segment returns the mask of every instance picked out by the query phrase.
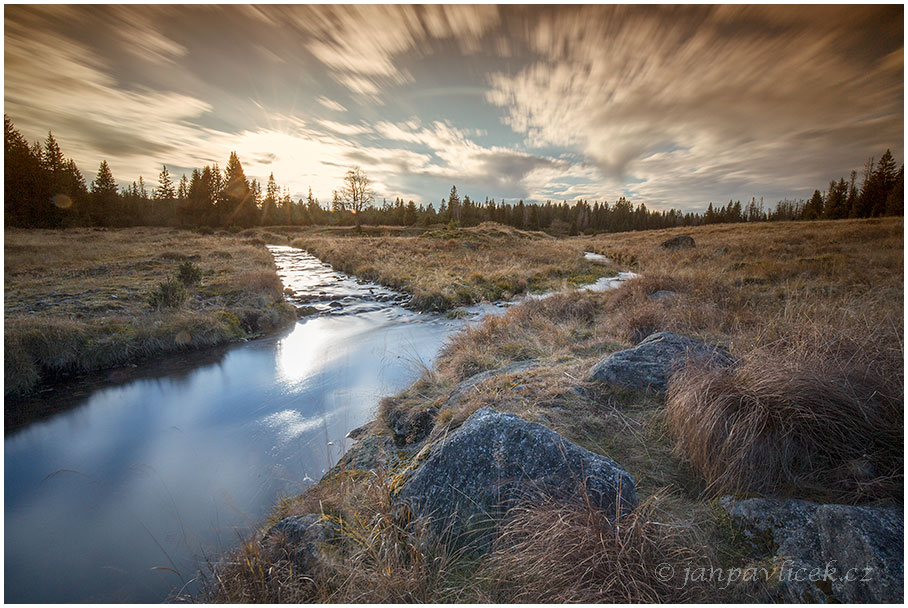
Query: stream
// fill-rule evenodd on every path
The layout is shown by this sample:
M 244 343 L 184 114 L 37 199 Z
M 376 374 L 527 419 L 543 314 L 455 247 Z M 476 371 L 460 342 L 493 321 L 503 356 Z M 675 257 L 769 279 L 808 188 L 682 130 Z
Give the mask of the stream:
M 373 418 L 380 399 L 406 388 L 433 361 L 449 335 L 507 307 L 489 304 L 466 308 L 468 315 L 458 320 L 408 310 L 403 294 L 338 273 L 306 252 L 288 247 L 270 246 L 289 301 L 318 311 L 283 334 L 211 350 L 173 356 L 135 368 L 116 369 L 104 378 L 55 387 L 37 396 L 46 408 L 66 406 L 61 412 L 8 434 L 5 440 L 5 601 L 12 603 L 105 602 L 161 602 L 179 593 L 200 591 L 196 573 L 255 531 L 280 496 L 297 494 L 313 484 L 351 445 L 345 433 Z M 602 279 L 593 288 L 608 288 L 614 284 Z

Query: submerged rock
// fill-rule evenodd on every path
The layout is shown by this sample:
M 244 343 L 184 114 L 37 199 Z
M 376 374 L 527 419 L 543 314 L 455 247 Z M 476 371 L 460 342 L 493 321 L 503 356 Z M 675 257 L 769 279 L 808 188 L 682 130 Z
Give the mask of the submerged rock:
M 578 446 L 544 426 L 526 421 L 516 416 L 484 408 L 472 414 L 460 428 L 416 456 L 410 470 L 398 475 L 393 482 L 395 504 L 409 508 L 411 515 L 427 518 L 431 529 L 452 539 L 488 542 L 492 522 L 501 518 L 509 508 L 524 500 L 531 501 L 547 496 L 562 500 L 588 500 L 612 518 L 637 506 L 634 479 L 615 462 Z
M 662 394 L 666 392 L 669 375 L 691 358 L 710 361 L 720 365 L 731 365 L 735 359 L 726 351 L 671 332 L 659 332 L 650 335 L 633 348 L 616 352 L 602 359 L 591 368 L 589 374 L 592 379 L 621 388 L 636 390 L 652 390 Z
M 663 242 L 659 245 L 663 248 L 674 250 L 691 248 L 695 248 L 695 242 L 693 238 L 687 235 L 680 235 Z
M 771 600 L 784 602 L 902 603 L 904 595 L 904 561 L 903 510 L 895 507 L 857 506 L 834 504 L 819 504 L 802 500 L 753 498 L 740 500 L 727 496 L 720 499 L 719 506 L 730 515 L 734 524 L 743 530 L 753 543 L 757 559 L 769 557 L 774 568 L 765 581 Z

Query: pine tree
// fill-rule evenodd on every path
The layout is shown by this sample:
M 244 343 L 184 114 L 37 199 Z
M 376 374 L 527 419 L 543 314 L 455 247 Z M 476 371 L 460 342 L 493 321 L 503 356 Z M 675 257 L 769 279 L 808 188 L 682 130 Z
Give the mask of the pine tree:
M 160 201 L 169 201 L 175 198 L 175 194 L 172 179 L 166 165 L 163 165 L 163 168 L 159 175 L 158 182 L 158 186 L 154 192 L 154 199 Z
M 181 175 L 181 177 L 177 192 L 177 198 L 181 203 L 185 203 L 187 199 L 188 195 L 188 182 L 185 173 Z
M 224 181 L 224 192 L 223 199 L 226 206 L 228 224 L 233 224 L 245 227 L 251 227 L 257 225 L 259 220 L 259 212 L 254 199 L 253 193 L 236 152 L 231 152 L 225 172 Z
M 447 204 L 449 219 L 455 222 L 460 222 L 461 220 L 462 212 L 461 205 L 456 186 L 452 186 Z
M 899 216 L 903 215 L 903 207 L 904 189 L 903 185 L 904 169 L 903 165 L 899 170 L 896 176 L 895 182 L 887 197 L 886 206 L 886 215 L 895 216 Z
M 43 225 L 51 196 L 46 172 L 43 167 L 40 149 L 31 148 L 25 139 L 15 127 L 9 117 L 5 115 L 4 192 L 4 218 L 6 226 L 34 227 Z
M 885 153 L 880 157 L 874 176 L 874 191 L 872 194 L 872 200 L 870 204 L 870 216 L 875 217 L 883 215 L 886 211 L 886 206 L 887 200 L 891 191 L 895 186 L 897 178 L 896 164 L 888 148 Z
M 807 220 L 813 220 L 821 218 L 823 215 L 823 209 L 824 203 L 823 198 L 819 190 L 815 190 L 811 198 L 805 206 L 802 212 L 802 219 Z
M 89 215 L 92 223 L 103 225 L 115 225 L 121 223 L 123 218 L 119 217 L 119 211 L 118 207 L 119 197 L 117 185 L 107 161 L 103 160 L 100 164 L 97 175 L 91 186 L 91 197 L 92 203 Z

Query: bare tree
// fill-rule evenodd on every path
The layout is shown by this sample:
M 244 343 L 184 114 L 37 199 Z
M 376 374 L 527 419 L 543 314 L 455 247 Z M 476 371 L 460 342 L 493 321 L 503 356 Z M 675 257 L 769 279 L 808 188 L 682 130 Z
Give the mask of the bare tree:
M 361 223 L 361 214 L 365 207 L 371 204 L 374 198 L 374 193 L 371 187 L 371 181 L 361 169 L 357 166 L 350 170 L 345 174 L 343 187 L 341 193 L 346 209 L 349 209 L 354 215 L 355 222 L 358 229 Z

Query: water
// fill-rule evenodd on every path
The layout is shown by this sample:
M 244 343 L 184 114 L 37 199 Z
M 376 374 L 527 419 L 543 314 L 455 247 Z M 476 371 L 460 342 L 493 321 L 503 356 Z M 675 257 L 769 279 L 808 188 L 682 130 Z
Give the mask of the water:
M 118 384 L 99 382 L 63 387 L 41 396 L 42 400 L 66 411 L 12 433 L 5 438 L 5 598 L 7 602 L 159 602 L 183 587 L 197 589 L 192 580 L 208 556 L 219 556 L 259 525 L 279 496 L 298 493 L 316 481 L 350 446 L 345 433 L 373 418 L 379 399 L 403 389 L 433 360 L 449 334 L 500 308 L 488 305 L 469 309 L 470 317 L 460 320 L 416 313 L 400 306 L 406 298 L 387 289 L 343 276 L 302 251 L 284 247 L 271 248 L 292 302 L 311 305 L 323 312 L 298 323 L 286 334 L 209 352 L 167 358 L 156 365 L 115 371 Z
M 62 412 L 13 432 L 5 438 L 5 601 L 10 602 L 160 602 L 180 591 L 198 591 L 196 572 L 205 569 L 205 559 L 222 555 L 259 526 L 280 495 L 297 494 L 315 482 L 349 448 L 346 432 L 374 418 L 379 398 L 401 391 L 432 363 L 447 336 L 486 315 L 502 311 L 503 306 L 485 305 L 467 308 L 468 318 L 456 320 L 406 310 L 404 295 L 341 274 L 302 251 L 286 247 L 270 247 L 292 303 L 312 306 L 318 311 L 285 334 L 229 347 L 167 358 L 153 364 L 111 371 L 107 377 L 64 386 L 43 394 L 32 405 Z

